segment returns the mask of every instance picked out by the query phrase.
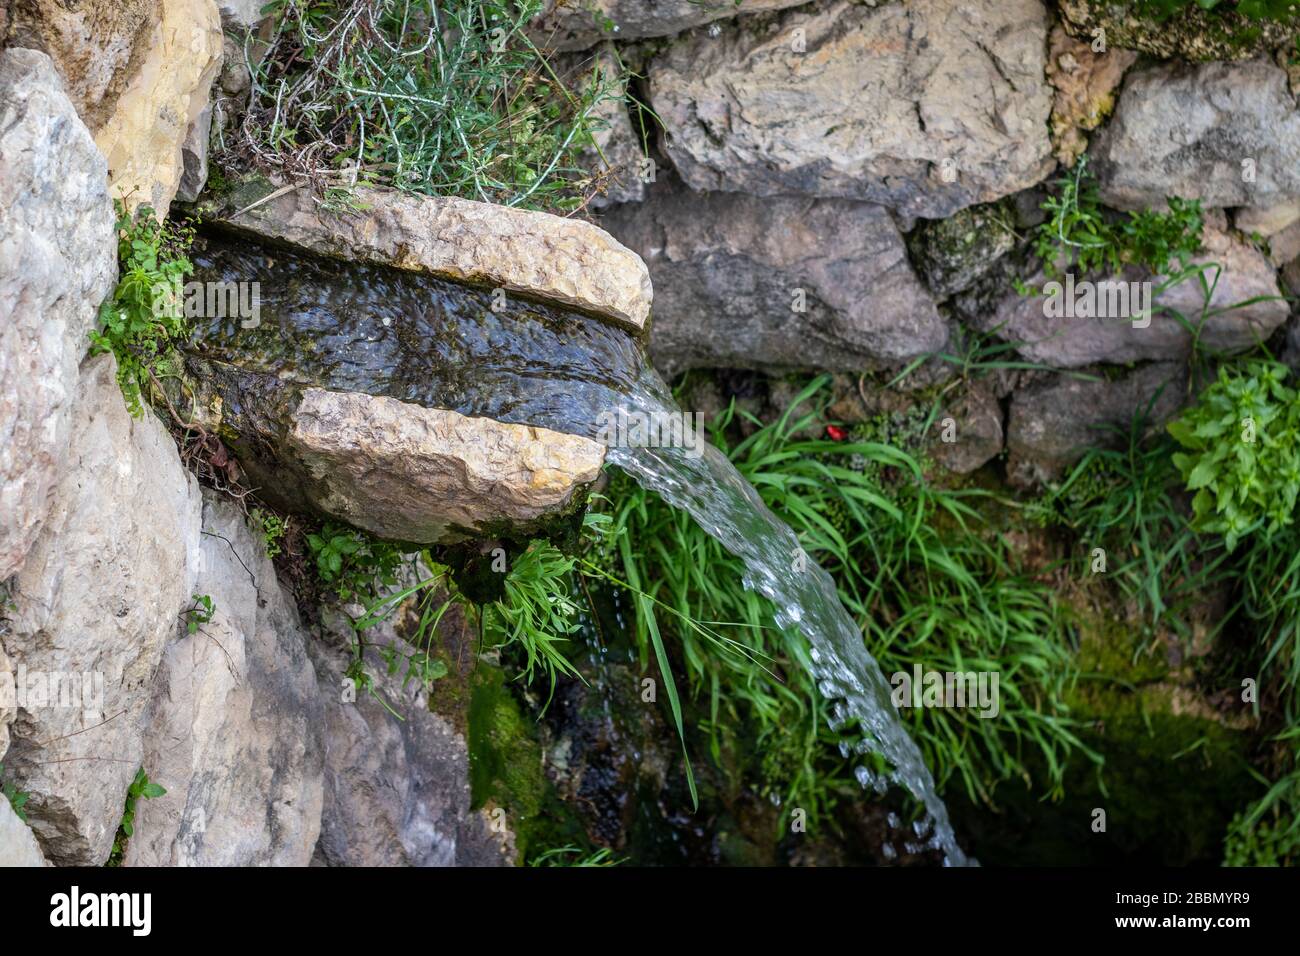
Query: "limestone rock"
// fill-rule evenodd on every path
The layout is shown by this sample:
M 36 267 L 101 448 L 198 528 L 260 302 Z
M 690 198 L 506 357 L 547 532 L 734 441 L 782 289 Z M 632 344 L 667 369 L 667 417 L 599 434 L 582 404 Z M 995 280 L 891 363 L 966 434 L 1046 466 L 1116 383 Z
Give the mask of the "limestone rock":
M 9 727 L 16 715 L 16 709 L 13 702 L 16 698 L 10 699 L 9 691 L 16 691 L 16 679 L 11 662 L 0 643 L 0 765 L 9 746 Z M 4 637 L 7 630 L 3 617 L 6 612 L 2 609 L 8 602 L 8 592 L 0 588 L 0 640 Z
M 1114 110 L 1115 94 L 1125 72 L 1137 59 L 1137 54 L 1124 49 L 1108 49 L 1104 52 L 1094 52 L 1091 43 L 1074 39 L 1059 25 L 1051 30 L 1049 55 L 1046 70 L 1049 81 L 1055 89 L 1051 120 L 1051 130 L 1057 157 L 1063 166 L 1072 167 L 1087 146 L 1086 132 L 1096 129 Z
M 640 135 L 633 127 L 625 97 L 605 99 L 597 105 L 592 118 L 601 126 L 593 134 L 594 144 L 583 150 L 583 164 L 601 178 L 603 192 L 592 197 L 588 207 L 598 210 L 610 204 L 643 201 L 647 187 L 645 172 L 648 166 Z M 606 83 L 618 83 L 617 59 L 611 44 L 606 44 L 596 55 L 594 68 L 603 71 Z
M 413 653 L 387 621 L 368 634 L 367 669 L 386 705 L 367 692 L 344 695 L 345 672 L 352 658 L 347 644 L 353 637 L 349 624 L 327 617 L 328 633 L 308 645 L 320 679 L 325 718 L 325 787 L 320 839 L 316 851 L 318 861 L 331 866 L 499 866 L 508 861 L 484 814 L 470 811 L 469 756 L 465 738 L 445 716 L 431 712 L 427 695 L 416 679 L 403 688 L 401 675 L 391 676 L 375 648 L 392 646 L 398 653 Z M 440 624 L 440 644 L 443 629 L 463 621 L 454 610 Z
M 939 348 L 947 340 L 947 325 L 913 272 L 897 228 L 885 210 L 875 205 L 844 200 L 789 197 L 763 198 L 725 192 L 695 193 L 664 176 L 641 206 L 616 207 L 605 216 L 602 224 L 645 259 L 659 291 L 650 344 L 656 366 L 670 374 L 690 367 L 715 366 L 853 370 L 874 362 L 902 360 Z
M 319 834 L 323 789 L 323 710 L 315 672 L 306 652 L 310 638 L 300 624 L 294 600 L 282 586 L 260 540 L 250 530 L 240 508 L 206 489 L 203 494 L 202 564 L 193 591 L 211 597 L 215 614 L 193 634 L 182 632 L 168 644 L 154 685 L 142 762 L 151 780 L 167 789 L 163 796 L 138 802 L 135 826 L 124 861 L 127 866 L 307 866 Z
M 383 396 L 294 385 L 271 374 L 230 368 L 221 363 L 190 363 L 204 390 L 200 406 L 224 406 L 225 416 L 220 426 L 252 485 L 267 502 L 286 511 L 311 511 L 337 518 L 391 540 L 420 543 L 457 540 L 474 531 L 487 532 L 508 526 L 522 533 L 536 530 L 574 508 L 586 487 L 598 477 L 604 458 L 604 446 L 589 438 L 418 405 Z
M 75 111 L 49 58 L 38 51 L 13 48 L 0 53 L 0 249 L 0 581 L 16 572 L 41 526 L 69 441 L 69 420 L 77 386 L 78 364 L 87 349 L 98 305 L 110 291 L 116 278 L 114 219 L 105 184 L 105 165 Z
M 1300 198 L 1300 114 L 1287 87 L 1287 74 L 1265 58 L 1242 63 L 1168 64 L 1132 71 L 1126 78 L 1114 118 L 1094 140 L 1091 152 L 1104 201 L 1121 209 L 1162 207 L 1167 196 L 1199 199 L 1208 207 L 1267 206 Z
M 640 330 L 648 318 L 652 292 L 644 262 L 597 227 L 583 221 L 452 197 L 415 196 L 388 189 L 358 188 L 355 194 L 365 212 L 334 215 L 321 210 L 305 190 L 274 191 L 267 183 L 254 181 L 235 191 L 219 205 L 202 210 L 207 217 L 253 235 L 285 242 L 323 255 L 396 267 L 475 285 L 495 287 L 611 319 L 633 330 Z
M 808 0 L 548 0 L 544 9 L 534 20 L 528 30 L 537 43 L 554 50 L 576 50 L 589 48 L 602 40 L 632 40 L 669 35 L 726 17 L 799 5 Z
M 1288 306 L 1281 298 L 1273 266 L 1258 249 L 1206 228 L 1203 250 L 1191 262 L 1210 266 L 1204 275 L 1210 284 L 1218 277 L 1208 311 L 1198 278 L 1193 276 L 1159 293 L 1160 279 L 1132 267 L 1112 277 L 1087 277 L 1096 281 L 1152 282 L 1153 313 L 1148 327 L 1136 327 L 1133 321 L 1122 318 L 1048 317 L 1045 296 L 1007 292 L 991 313 L 972 317 L 976 324 L 1009 341 L 1018 342 L 1020 354 L 1029 360 L 1060 368 L 1076 368 L 1098 362 L 1117 363 L 1178 358 L 1189 354 L 1193 338 L 1174 312 L 1201 329 L 1201 344 L 1214 350 L 1241 350 L 1265 340 L 1287 318 Z M 1042 289 L 1046 277 L 1040 271 L 1029 284 Z M 1257 297 L 1265 300 L 1242 305 Z
M 9 45 L 40 50 L 51 56 L 78 114 L 93 132 L 108 119 L 140 63 L 145 59 L 152 34 L 160 20 L 162 0 L 13 0 Z
M 1300 198 L 1264 207 L 1247 207 L 1237 210 L 1234 216 L 1234 226 L 1247 237 L 1259 236 L 1267 240 L 1269 257 L 1275 266 L 1281 267 L 1300 256 Z
M 200 497 L 195 479 L 181 466 L 172 437 L 153 416 L 131 419 L 116 383 L 114 358 L 106 354 L 84 364 L 73 420 L 67 466 L 54 491 L 49 517 L 12 587 L 11 629 L 3 641 L 15 668 L 25 668 L 28 686 L 54 683 L 82 689 L 51 704 L 49 697 L 32 694 L 20 705 L 4 767 L 21 788 L 32 794 L 26 812 L 47 856 L 59 865 L 102 865 L 108 857 L 129 784 L 142 763 L 142 721 L 165 644 L 176 632 L 180 613 L 190 600 L 198 556 Z
M 192 202 L 196 200 L 204 187 L 208 174 L 208 151 L 213 113 L 213 103 L 208 103 L 191 124 L 182 145 L 182 173 L 177 189 L 176 198 L 184 202 Z
M 8 800 L 0 798 L 0 868 L 21 867 L 44 867 L 48 865 L 33 832 L 17 815 L 10 806 Z
M 1150 426 L 1159 426 L 1170 420 L 1187 400 L 1187 372 L 1182 363 L 1164 362 L 1145 365 L 1117 380 L 1084 380 L 1068 375 L 1056 375 L 1047 381 L 1017 391 L 1012 398 L 1007 430 L 1008 476 L 1012 482 L 1027 487 L 1060 478 L 1066 469 L 1092 447 L 1111 447 L 1120 442 L 1138 415 Z
M 792 193 L 866 200 L 886 205 L 904 215 L 943 218 L 967 205 L 994 200 L 1040 182 L 1054 166 L 1046 127 L 1052 100 L 1044 76 L 1048 15 L 1040 0 L 985 0 L 959 4 L 946 0 L 916 0 L 873 7 L 842 1 L 789 11 L 761 25 L 740 22 L 725 24 L 717 38 L 698 30 L 676 41 L 649 66 L 651 101 L 667 130 L 665 149 L 687 183 L 697 190 L 719 189 L 765 195 Z
M 217 0 L 217 4 L 222 15 L 223 21 L 245 29 L 249 29 L 257 25 L 268 16 L 261 13 L 266 4 L 263 0 Z
M 112 112 L 95 132 L 95 140 L 108 161 L 111 191 L 133 209 L 147 203 L 164 216 L 175 196 L 184 168 L 182 148 L 189 131 L 208 105 L 211 87 L 220 70 L 223 45 L 219 14 L 214 0 L 161 0 L 161 17 L 154 26 L 128 84 Z

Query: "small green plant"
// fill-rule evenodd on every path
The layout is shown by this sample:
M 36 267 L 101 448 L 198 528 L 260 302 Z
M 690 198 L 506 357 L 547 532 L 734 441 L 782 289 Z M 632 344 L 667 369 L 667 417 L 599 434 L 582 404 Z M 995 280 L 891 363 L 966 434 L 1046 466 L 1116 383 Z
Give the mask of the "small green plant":
M 133 218 L 121 201 L 115 199 L 116 223 L 121 274 L 114 292 L 100 306 L 98 328 L 91 331 L 92 355 L 110 352 L 116 357 L 118 381 L 131 414 L 138 417 L 142 412 L 142 399 L 155 379 L 175 373 L 170 351 L 188 333 L 181 293 L 185 277 L 194 269 L 186 255 L 193 239 L 192 227 L 158 221 L 152 208 L 142 205 Z
M 0 791 L 8 801 L 13 811 L 23 822 L 27 822 L 27 817 L 24 809 L 29 799 L 30 795 L 17 789 L 16 785 L 11 782 L 0 780 Z M 0 765 L 0 779 L 3 775 L 3 765 Z
M 580 847 L 568 845 L 544 851 L 531 859 L 528 866 L 537 867 L 563 867 L 586 868 L 611 867 L 621 865 L 627 859 L 615 857 L 609 848 L 602 848 L 586 854 Z
M 137 803 L 141 798 L 152 799 L 163 796 L 167 791 L 161 786 L 150 781 L 144 769 L 140 768 L 129 787 L 123 816 L 106 867 L 120 867 L 129 840 L 133 835 Z
M 398 545 L 384 541 L 337 522 L 327 521 L 318 532 L 307 535 L 307 545 L 314 559 L 321 582 L 332 588 L 341 601 L 369 604 L 381 598 L 383 589 L 397 585 L 397 572 L 402 562 L 402 549 Z
M 1300 485 L 1300 403 L 1295 390 L 1286 385 L 1287 368 L 1278 362 L 1256 361 L 1221 367 L 1217 380 L 1203 392 L 1197 403 L 1167 428 L 1184 450 L 1171 458 L 1194 496 L 1192 504 L 1195 529 L 1222 535 L 1228 552 L 1232 552 L 1243 537 L 1257 531 L 1269 537 L 1293 522 Z
M 273 558 L 281 553 L 281 543 L 288 528 L 288 520 L 273 513 L 260 508 L 253 508 L 249 514 L 249 520 L 251 525 L 263 542 L 267 556 Z
M 560 673 L 578 678 L 578 673 L 561 648 L 568 635 L 578 630 L 577 607 L 569 592 L 574 559 L 563 555 L 557 548 L 545 541 L 534 541 L 513 562 L 505 578 L 505 597 L 487 605 L 484 610 L 485 629 L 489 635 L 495 635 L 502 646 L 517 646 L 526 657 L 521 677 L 530 684 L 538 671 L 548 678 L 552 694 Z
M 1114 221 L 1103 210 L 1095 178 L 1087 168 L 1087 154 L 1080 158 L 1073 171 L 1057 181 L 1058 192 L 1046 200 L 1041 207 L 1050 217 L 1036 228 L 1033 250 L 1042 261 L 1049 276 L 1058 276 L 1075 267 L 1084 273 L 1102 270 L 1114 273 L 1130 262 L 1158 273 L 1170 275 L 1186 270 L 1190 258 L 1200 249 L 1203 222 L 1200 201 L 1168 197 L 1169 212 L 1129 212 L 1124 220 Z
M 182 613 L 186 623 L 187 633 L 191 635 L 196 634 L 201 625 L 210 622 L 215 612 L 215 606 L 211 596 L 194 594 L 192 598 L 192 605 Z

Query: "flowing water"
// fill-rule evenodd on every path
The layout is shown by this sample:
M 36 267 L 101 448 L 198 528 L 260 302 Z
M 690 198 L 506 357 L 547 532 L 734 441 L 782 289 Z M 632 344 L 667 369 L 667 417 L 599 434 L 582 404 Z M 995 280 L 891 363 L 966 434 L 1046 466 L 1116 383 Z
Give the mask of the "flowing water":
M 607 458 L 675 507 L 687 511 L 706 532 L 743 560 L 748 570 L 743 585 L 764 595 L 774 604 L 778 625 L 799 630 L 809 642 L 818 688 L 831 703 L 835 730 L 847 740 L 856 735 L 857 743 L 841 745 L 861 756 L 873 751 L 886 757 L 892 769 L 879 775 L 860 762 L 855 770 L 861 784 L 883 794 L 892 783 L 909 791 L 926 809 L 928 817 L 916 825 L 914 850 L 924 847 L 943 851 L 947 866 L 968 863 L 956 840 L 945 808 L 919 750 L 900 721 L 889 695 L 891 688 L 864 644 L 860 631 L 840 601 L 832 578 L 803 553 L 794 532 L 765 506 L 757 492 L 719 450 L 705 443 L 697 455 L 682 447 L 610 447 Z M 654 420 L 663 420 L 679 412 L 668 389 L 648 367 L 624 404 Z
M 667 388 L 645 362 L 632 337 L 599 321 L 541 305 L 515 301 L 494 310 L 490 294 L 424 276 L 353 264 L 346 268 L 307 256 L 212 238 L 195 251 L 196 279 L 214 281 L 260 281 L 262 313 L 257 327 L 247 328 L 230 317 L 199 324 L 191 352 L 274 380 L 356 391 L 597 438 L 599 418 L 620 406 L 659 422 L 681 416 Z M 846 753 L 884 755 L 891 769 L 875 774 L 862 759 L 855 770 L 862 785 L 883 793 L 893 784 L 911 793 L 925 808 L 908 850 L 941 850 L 949 866 L 967 864 L 921 754 L 901 723 L 890 698 L 890 687 L 838 597 L 832 578 L 803 553 L 794 532 L 766 508 L 756 491 L 714 447 L 633 447 L 614 442 L 606 458 L 675 507 L 687 511 L 711 535 L 744 561 L 748 571 L 743 583 L 773 601 L 779 626 L 797 629 L 809 640 L 818 688 L 829 701 Z

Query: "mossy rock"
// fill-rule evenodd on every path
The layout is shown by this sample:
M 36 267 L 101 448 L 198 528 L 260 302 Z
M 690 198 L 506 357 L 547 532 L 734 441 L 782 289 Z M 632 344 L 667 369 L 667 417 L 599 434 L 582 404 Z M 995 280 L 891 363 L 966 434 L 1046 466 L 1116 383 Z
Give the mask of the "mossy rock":
M 1245 721 L 1230 720 L 1207 705 L 1184 664 L 1173 668 L 1165 654 L 1143 648 L 1137 633 L 1123 621 L 1076 608 L 1072 610 L 1081 637 L 1078 655 L 1082 676 L 1067 698 L 1071 717 L 1081 723 L 1078 734 L 1083 745 L 1102 754 L 1106 762 L 1099 768 L 1082 758 L 1073 760 L 1065 775 L 1063 796 L 1055 802 L 1028 788 L 1009 783 L 995 791 L 996 813 L 950 796 L 950 806 L 961 830 L 972 838 L 974 855 L 990 865 L 1218 865 L 1223 858 L 1223 839 L 1233 815 L 1261 793 L 1250 771 L 1249 754 L 1255 738 Z M 1046 766 L 1030 766 L 1033 780 L 1045 779 Z M 1104 811 L 1104 831 L 1098 831 L 1099 811 Z
M 919 272 L 935 295 L 942 298 L 970 287 L 1015 245 L 1014 210 L 1007 200 L 965 208 L 947 219 L 924 222 L 912 235 L 909 245 Z
M 481 661 L 471 676 L 468 721 L 469 769 L 472 809 L 503 810 L 505 822 L 514 836 L 519 863 L 524 863 L 543 850 L 571 845 L 594 850 L 573 813 L 558 798 L 546 774 L 535 721 L 526 716 L 510 690 L 501 669 Z
M 1127 0 L 1060 0 L 1062 20 L 1067 32 L 1079 39 L 1090 42 L 1095 39 L 1097 30 L 1103 30 L 1107 46 L 1135 50 L 1164 59 L 1181 58 L 1197 62 L 1204 61 L 1247 59 L 1291 43 L 1300 25 L 1300 19 L 1293 17 L 1285 20 L 1255 19 L 1230 11 L 1227 2 L 1208 12 L 1195 3 L 1189 3 L 1179 12 L 1163 19 L 1151 11 L 1153 5 Z

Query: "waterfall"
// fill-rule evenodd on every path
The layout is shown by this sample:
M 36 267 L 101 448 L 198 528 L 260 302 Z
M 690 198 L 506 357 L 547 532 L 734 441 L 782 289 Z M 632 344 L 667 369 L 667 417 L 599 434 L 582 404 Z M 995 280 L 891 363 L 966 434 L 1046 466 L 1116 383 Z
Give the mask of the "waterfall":
M 775 605 L 777 623 L 783 628 L 796 628 L 808 639 L 818 689 L 832 703 L 833 729 L 847 736 L 857 727 L 862 735 L 853 748 L 858 755 L 873 751 L 887 758 L 892 769 L 881 775 L 860 762 L 854 771 L 862 785 L 883 794 L 892 783 L 906 789 L 924 806 L 928 817 L 916 826 L 923 846 L 943 851 L 947 865 L 965 865 L 969 862 L 957 843 L 944 806 L 919 750 L 902 724 L 890 699 L 890 686 L 866 647 L 861 632 L 840 601 L 832 578 L 810 558 L 797 563 L 802 570 L 793 570 L 802 549 L 794 532 L 765 506 L 756 491 L 721 452 L 706 443 L 694 453 L 683 447 L 629 447 L 612 443 L 607 459 L 673 506 L 683 510 L 746 565 L 745 587 L 761 593 Z M 646 366 L 636 388 L 625 398 L 628 409 L 659 421 L 681 414 L 665 384 Z

